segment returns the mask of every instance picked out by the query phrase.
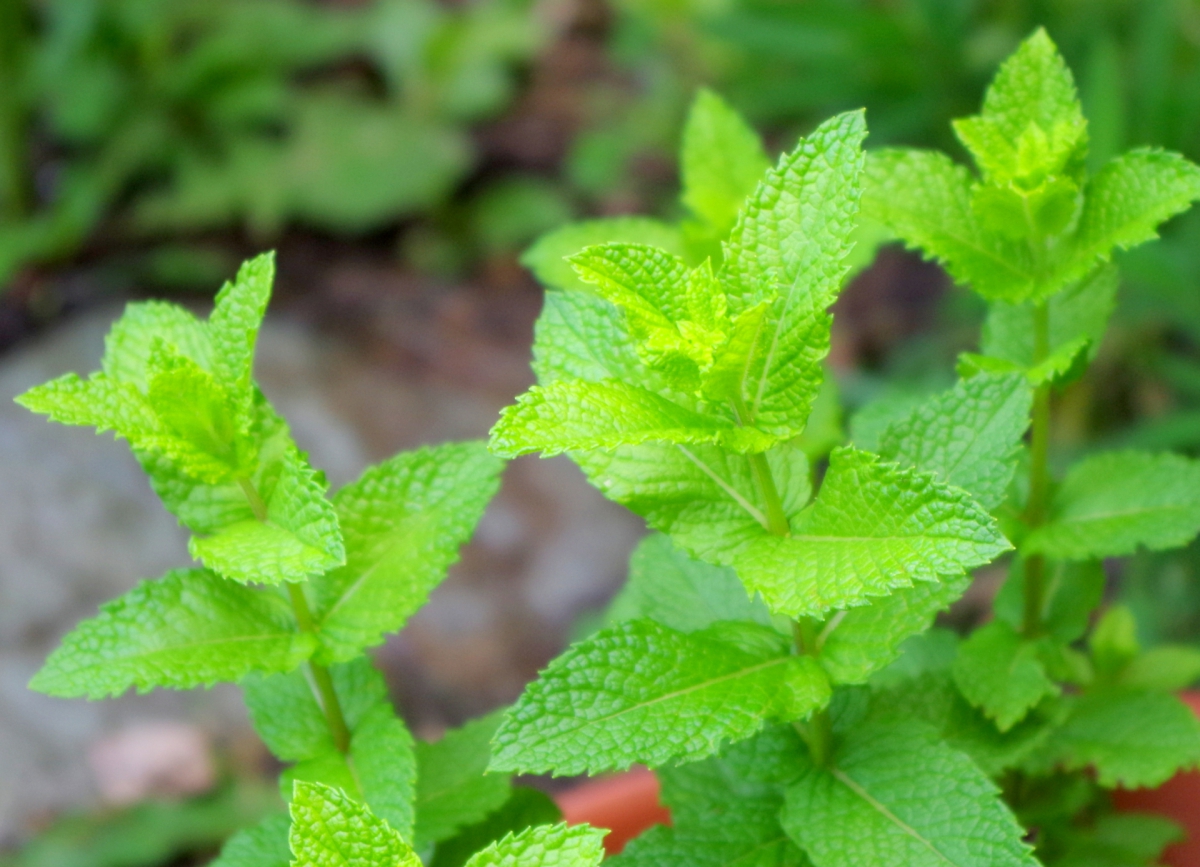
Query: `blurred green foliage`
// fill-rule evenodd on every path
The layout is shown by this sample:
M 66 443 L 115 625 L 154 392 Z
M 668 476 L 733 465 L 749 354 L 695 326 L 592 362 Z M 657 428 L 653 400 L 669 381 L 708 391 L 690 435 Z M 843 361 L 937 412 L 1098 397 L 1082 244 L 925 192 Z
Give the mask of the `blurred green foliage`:
M 353 6 L 282 0 L 0 0 L 0 280 L 24 262 L 43 261 L 71 253 L 87 240 L 103 216 L 114 214 L 117 237 L 150 238 L 242 225 L 261 241 L 293 221 L 337 232 L 362 233 L 433 206 L 445 199 L 474 164 L 473 145 L 466 126 L 501 111 L 514 92 L 516 64 L 533 56 L 547 35 L 546 17 L 536 0 L 474 0 L 449 7 L 432 0 L 382 0 Z
M 149 800 L 124 809 L 71 814 L 60 817 L 17 854 L 10 857 L 0 856 L 0 867 L 149 867 L 172 862 L 184 855 L 214 853 L 233 832 L 282 808 L 276 787 L 260 782 L 229 782 L 211 794 L 183 800 Z

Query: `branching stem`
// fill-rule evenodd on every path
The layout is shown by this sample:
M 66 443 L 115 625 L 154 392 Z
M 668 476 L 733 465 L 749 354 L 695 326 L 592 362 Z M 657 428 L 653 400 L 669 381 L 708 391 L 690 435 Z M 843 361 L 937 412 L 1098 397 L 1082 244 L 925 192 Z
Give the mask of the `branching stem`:
M 315 696 L 322 709 L 335 746 L 343 755 L 350 750 L 350 733 L 329 670 L 324 666 L 310 660 L 308 665 Z M 302 585 L 292 582 L 285 582 L 297 626 L 301 632 L 316 633 L 316 625 Z M 265 523 L 268 518 L 267 506 L 251 479 L 241 478 L 238 482 L 257 520 Z

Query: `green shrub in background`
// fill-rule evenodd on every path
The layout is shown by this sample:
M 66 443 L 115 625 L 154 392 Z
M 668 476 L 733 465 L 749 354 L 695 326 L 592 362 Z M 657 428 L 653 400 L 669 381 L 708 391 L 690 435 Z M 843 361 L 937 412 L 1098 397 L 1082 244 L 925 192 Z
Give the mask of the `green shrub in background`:
M 467 125 L 501 111 L 513 93 L 515 65 L 531 57 L 548 35 L 547 11 L 532 0 L 479 0 L 448 8 L 432 0 L 382 0 L 358 6 L 323 5 L 302 0 L 43 0 L 2 0 L 0 18 L 0 280 L 6 280 L 21 263 L 50 260 L 78 250 L 105 217 L 113 216 L 119 238 L 159 238 L 242 225 L 256 238 L 275 236 L 286 224 L 301 223 L 337 232 L 360 233 L 429 209 L 446 199 L 475 162 Z
M 1085 369 L 1109 321 L 1117 280 L 1112 255 L 1155 238 L 1158 225 L 1200 199 L 1200 168 L 1174 152 L 1139 147 L 1088 170 L 1088 128 L 1070 73 L 1045 31 L 1038 30 L 1001 66 L 978 114 L 953 124 L 979 174 L 934 151 L 879 150 L 862 157 L 863 115 L 843 114 L 823 123 L 755 183 L 741 168 L 758 163 L 762 151 L 743 123 L 710 95 L 696 101 L 683 146 L 709 158 L 684 161 L 684 200 L 698 217 L 715 204 L 734 216 L 717 258 L 635 242 L 628 222 L 581 226 L 569 276 L 557 261 L 572 237 L 565 228 L 529 254 L 549 290 L 534 342 L 538 384 L 505 410 L 490 439 L 497 455 L 569 453 L 603 494 L 642 515 L 656 531 L 634 554 L 630 580 L 601 631 L 574 644 L 530 685 L 496 732 L 493 769 L 566 774 L 614 770 L 639 762 L 660 768 L 675 824 L 645 833 L 616 860 L 629 867 L 670 863 L 717 865 L 749 860 L 819 867 L 1115 864 L 1149 866 L 1179 831 L 1159 816 L 1113 814 L 1109 790 L 1154 785 L 1200 762 L 1200 723 L 1174 692 L 1200 677 L 1200 651 L 1182 647 L 1140 648 L 1129 609 L 1104 605 L 1103 559 L 1184 546 L 1200 533 L 1200 462 L 1181 455 L 1127 450 L 1094 452 L 1058 476 L 1048 462 L 1053 392 Z M 821 385 L 833 303 L 847 276 L 861 190 L 864 215 L 939 262 L 989 303 L 980 353 L 963 355 L 956 386 L 885 419 L 876 437 L 817 452 L 804 439 Z M 930 625 L 970 584 L 968 572 L 1015 549 L 991 621 L 962 637 Z

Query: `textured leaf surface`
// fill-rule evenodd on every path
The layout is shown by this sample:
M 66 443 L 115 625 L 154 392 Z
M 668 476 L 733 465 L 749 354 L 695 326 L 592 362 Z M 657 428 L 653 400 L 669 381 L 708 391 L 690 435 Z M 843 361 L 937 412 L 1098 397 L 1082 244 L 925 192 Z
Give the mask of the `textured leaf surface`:
M 1117 157 L 1103 167 L 1088 184 L 1084 206 L 1069 256 L 1058 267 L 1043 289 L 1045 296 L 1072 281 L 1084 277 L 1100 262 L 1109 260 L 1114 249 L 1129 249 L 1158 237 L 1157 227 L 1171 217 L 1188 209 L 1200 196 L 1200 168 L 1178 154 L 1149 148 L 1140 148 Z
M 998 790 L 967 757 L 929 738 L 922 728 L 906 725 L 874 725 L 848 732 L 837 750 L 832 770 L 811 767 L 788 791 L 781 819 L 784 828 L 819 867 L 857 867 L 861 865 L 904 865 L 908 867 L 1005 867 L 1009 865 L 1037 867 L 1028 847 L 1022 841 L 1023 831 L 998 796 Z
M 966 575 L 959 575 L 898 590 L 887 596 L 837 614 L 828 623 L 819 656 L 820 663 L 834 684 L 864 683 L 870 675 L 888 665 L 897 658 L 900 646 L 905 640 L 930 628 L 937 613 L 959 598 L 970 583 Z
M 604 859 L 603 841 L 606 831 L 585 825 L 569 827 L 564 824 L 532 827 L 516 835 L 509 835 L 478 852 L 466 862 L 466 867 L 595 867 Z
M 912 249 L 917 249 L 944 266 L 957 283 L 969 286 L 985 298 L 1016 303 L 1027 298 L 1034 277 L 1028 251 L 1018 243 L 985 231 L 971 205 L 972 178 L 968 170 L 940 152 L 885 150 L 872 152 L 866 166 L 863 199 L 863 213 L 887 226 Z
M 870 597 L 886 595 L 889 591 L 923 581 L 931 582 L 985 564 L 1009 547 L 992 520 L 965 492 L 939 483 L 930 476 L 884 464 L 868 453 L 843 448 L 833 451 L 828 472 L 815 503 L 793 522 L 790 538 L 761 537 L 736 559 L 738 574 L 752 592 L 758 591 L 772 610 L 789 616 L 820 615 L 829 610 L 864 604 Z
M 677 255 L 684 255 L 684 245 L 678 229 L 660 221 L 639 216 L 624 216 L 583 221 L 564 226 L 543 236 L 521 256 L 521 261 L 545 286 L 555 289 L 589 291 L 566 259 L 590 246 L 619 242 L 644 244 L 660 248 Z
M 683 190 L 682 197 L 684 205 L 709 225 L 711 235 L 719 237 L 732 227 L 740 209 L 770 165 L 757 133 L 717 95 L 705 88 L 697 94 L 684 129 L 680 163 Z
M 252 376 L 254 353 L 258 334 L 271 293 L 275 269 L 273 252 L 268 252 L 246 262 L 240 268 L 234 281 L 226 283 L 216 296 L 214 309 L 207 323 L 213 349 L 213 364 L 215 372 L 237 396 L 248 404 L 253 391 Z
M 527 787 L 512 787 L 507 801 L 480 821 L 463 829 L 452 837 L 437 844 L 427 867 L 462 867 L 470 857 L 488 845 L 498 841 L 508 834 L 517 833 L 533 826 L 553 824 L 562 820 L 562 813 L 552 799 L 540 790 Z
M 745 368 L 740 394 L 753 424 L 782 438 L 802 433 L 822 379 L 821 361 L 829 350 L 830 318 L 825 309 L 834 301 L 848 270 L 847 258 L 857 220 L 863 159 L 861 145 L 866 132 L 863 113 L 840 114 L 822 124 L 768 172 L 742 210 L 726 246 L 722 279 L 731 295 L 731 313 L 736 314 L 767 301 L 771 306 Z
M 745 456 L 733 454 L 714 446 L 646 445 L 572 455 L 593 483 L 609 498 L 643 516 L 652 527 L 670 535 L 674 543 L 695 557 L 722 565 L 731 565 L 738 551 L 751 542 L 767 536 L 759 491 Z M 802 450 L 783 443 L 765 453 L 787 516 L 794 522 L 809 500 L 811 485 L 807 459 Z
M 488 454 L 482 442 L 467 442 L 428 447 L 400 454 L 366 471 L 358 480 L 339 491 L 333 500 L 346 545 L 346 565 L 311 580 L 321 646 L 317 660 L 325 662 L 343 661 L 382 641 L 384 633 L 399 630 L 445 576 L 447 568 L 458 559 L 460 547 L 470 538 L 486 506 L 498 487 L 502 462 Z
M 496 735 L 492 768 L 522 772 L 553 772 L 560 775 L 622 769 L 638 761 L 655 767 L 673 759 L 691 761 L 713 754 L 724 742 L 744 739 L 760 730 L 766 719 L 798 720 L 829 701 L 829 683 L 811 658 L 787 655 L 781 636 L 746 624 L 756 644 L 747 647 L 743 634 L 732 636 L 715 628 L 687 635 L 644 619 L 611 627 L 573 646 L 542 673 L 509 713 Z
M 407 840 L 412 839 L 417 764 L 411 735 L 392 709 L 383 679 L 366 658 L 362 658 L 329 669 L 351 736 L 349 757 L 343 756 L 335 747 L 319 703 L 304 672 L 253 679 L 246 684 L 246 701 L 255 727 L 276 757 L 298 763 L 284 774 L 283 783 L 286 792 L 293 781 L 317 782 L 342 788 L 354 798 L 365 801 L 376 814 L 382 817 Z
M 280 814 L 269 817 L 253 827 L 242 830 L 231 837 L 222 848 L 219 856 L 210 863 L 208 867 L 291 867 L 292 855 L 289 844 L 290 817 Z
M 204 569 L 170 571 L 161 579 L 144 582 L 124 596 L 102 605 L 98 616 L 80 623 L 29 684 L 33 689 L 53 695 L 96 698 L 119 694 L 133 686 L 141 693 L 158 686 L 183 689 L 225 681 L 236 681 L 252 671 L 281 672 L 292 670 L 311 654 L 316 644 L 312 636 L 298 633 L 289 608 L 283 598 L 235 585 Z
M 974 631 L 961 645 L 954 667 L 954 677 L 964 697 L 974 706 L 979 708 L 995 722 L 1000 731 L 1006 732 L 1024 717 L 1042 698 L 1059 694 L 1059 688 L 1049 677 L 1039 657 L 1039 645 L 1025 640 L 1006 622 L 994 621 Z
M 631 556 L 629 578 L 624 588 L 613 601 L 608 613 L 610 623 L 648 618 L 681 632 L 694 632 L 721 620 L 750 621 L 770 626 L 770 614 L 760 599 L 751 599 L 733 569 L 714 566 L 692 558 L 673 546 L 667 536 L 654 534 L 643 539 Z
M 421 867 L 421 861 L 396 830 L 364 805 L 335 789 L 318 784 L 300 782 L 296 785 L 290 809 L 293 822 L 289 838 L 290 845 L 295 856 L 293 867 Z
M 646 369 L 638 356 L 634 338 L 627 332 L 621 311 L 591 291 L 582 290 L 577 292 L 550 292 L 546 294 L 542 313 L 535 324 L 534 360 L 533 367 L 540 383 L 545 386 L 563 379 L 594 381 L 614 379 L 639 382 L 646 387 L 654 387 L 656 374 Z
M 130 302 L 105 337 L 105 350 L 102 362 L 102 370 L 107 377 L 115 381 L 126 382 L 145 392 L 149 386 L 148 370 L 151 351 L 155 343 L 161 341 L 207 370 L 212 368 L 213 346 L 207 325 L 186 309 L 176 304 L 160 301 Z
M 420 848 L 431 842 L 440 842 L 464 827 L 478 822 L 505 803 L 510 793 L 510 777 L 505 774 L 486 774 L 491 754 L 490 742 L 500 722 L 500 714 L 496 713 L 470 722 L 459 729 L 449 732 L 436 743 L 417 743 L 416 845 Z
M 783 784 L 797 773 L 794 756 L 805 748 L 793 731 L 773 726 L 757 736 L 724 749 L 719 757 L 659 771 L 663 801 L 671 810 L 672 826 L 656 826 L 630 843 L 613 861 L 614 867 L 785 867 L 798 867 L 808 862 L 779 826 L 779 812 L 783 802 Z
M 1028 536 L 1021 549 L 1027 553 L 1041 553 L 1056 559 L 1086 559 L 1133 554 L 1140 545 L 1155 551 L 1186 545 L 1200 530 L 1200 463 L 1182 456 L 1125 451 L 1097 454 L 1074 465 L 1053 497 L 1049 522 Z
M 1000 376 L 981 374 L 957 383 L 952 390 L 939 394 L 922 404 L 907 418 L 891 425 L 881 438 L 879 454 L 906 466 L 932 473 L 942 481 L 964 489 L 986 508 L 994 508 L 1002 501 L 1013 476 L 1021 440 L 1029 423 L 1032 391 L 1022 376 L 1014 375 Z
M 278 459 L 278 472 L 269 491 L 258 491 L 266 504 L 267 521 L 260 521 L 252 517 L 222 526 L 211 535 L 189 539 L 189 552 L 211 569 L 234 581 L 276 584 L 286 581 L 300 581 L 342 564 L 345 559 L 345 548 L 334 507 L 325 496 L 325 482 L 289 440 Z
M 739 453 L 764 451 L 777 441 L 775 437 L 753 428 L 739 427 L 731 420 L 722 419 L 689 410 L 649 390 L 617 380 L 607 380 L 602 382 L 560 381 L 547 386 L 534 386 L 503 411 L 500 420 L 492 430 L 490 446 L 494 453 L 507 457 L 538 451 L 546 457 L 574 450 L 612 449 L 622 445 L 636 445 L 649 441 L 689 444 L 719 444 Z
M 1158 786 L 1179 770 L 1200 765 L 1200 723 L 1190 708 L 1173 695 L 1138 690 L 1102 690 L 1082 696 L 1073 706 L 1065 724 L 1055 731 L 1046 752 L 1052 763 L 1061 763 L 1069 769 L 1094 767 L 1098 781 L 1105 787 L 1123 786 L 1129 788 Z

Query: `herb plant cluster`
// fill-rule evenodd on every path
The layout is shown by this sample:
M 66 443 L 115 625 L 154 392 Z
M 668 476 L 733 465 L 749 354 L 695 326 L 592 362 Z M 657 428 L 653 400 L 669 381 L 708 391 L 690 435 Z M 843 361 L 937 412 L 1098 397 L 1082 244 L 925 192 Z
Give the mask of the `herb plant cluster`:
M 1112 814 L 1106 792 L 1117 786 L 1153 786 L 1200 761 L 1200 723 L 1173 693 L 1200 675 L 1199 654 L 1176 646 L 1141 652 L 1129 611 L 1113 605 L 1092 623 L 1105 591 L 1102 559 L 1185 545 L 1200 531 L 1200 463 L 1178 455 L 1123 451 L 1086 454 L 1057 478 L 1049 459 L 1054 391 L 1084 370 L 1105 330 L 1118 280 L 1111 254 L 1154 238 L 1158 225 L 1200 198 L 1200 170 L 1175 153 L 1133 150 L 1087 172 L 1087 127 L 1069 71 L 1045 32 L 1038 31 L 1000 68 L 979 115 L 955 122 L 955 132 L 974 159 L 979 175 L 934 151 L 862 151 L 864 116 L 852 112 L 827 121 L 756 181 L 746 167 L 762 164 L 761 148 L 747 127 L 709 95 L 697 100 L 684 137 L 684 200 L 698 221 L 734 214 L 718 250 L 651 246 L 605 222 L 567 229 L 534 248 L 528 259 L 550 288 L 534 341 L 538 383 L 506 410 L 491 434 L 498 455 L 569 453 L 600 491 L 636 512 L 656 531 L 634 554 L 630 579 L 606 626 L 554 661 L 509 712 L 496 734 L 493 770 L 561 774 L 609 771 L 639 762 L 659 768 L 675 825 L 644 834 L 619 857 L 627 864 L 991 865 L 1150 864 L 1176 832 L 1165 819 Z M 961 356 L 958 385 L 897 418 L 874 440 L 827 448 L 803 437 L 822 382 L 833 303 L 843 283 L 860 216 L 936 260 L 990 304 L 980 352 Z M 964 638 L 929 626 L 968 586 L 968 572 L 1011 551 L 1010 572 L 991 621 Z M 553 259 L 573 245 L 570 277 Z
M 598 865 L 601 832 L 563 825 L 545 796 L 509 785 L 511 773 L 596 774 L 640 763 L 659 769 L 674 824 L 646 832 L 617 857 L 625 867 L 666 864 L 819 867 L 1152 864 L 1177 830 L 1162 818 L 1113 813 L 1109 790 L 1156 784 L 1200 761 L 1200 723 L 1173 693 L 1200 676 L 1200 653 L 1176 646 L 1141 650 L 1130 611 L 1104 603 L 1103 559 L 1185 545 L 1200 531 L 1200 463 L 1174 454 L 1096 451 L 1062 468 L 1050 459 L 1055 390 L 1084 372 L 1104 332 L 1118 283 L 1112 253 L 1154 238 L 1158 225 L 1200 199 L 1200 169 L 1174 153 L 1136 149 L 1087 172 L 1087 127 L 1069 70 L 1039 30 L 1002 66 L 978 115 L 954 124 L 979 172 L 932 151 L 864 151 L 864 113 L 832 117 L 771 167 L 756 134 L 714 94 L 702 93 L 691 110 L 682 155 L 686 219 L 675 225 L 626 217 L 569 226 L 540 241 L 526 258 L 549 288 L 534 340 L 538 383 L 503 412 L 489 443 L 453 444 L 396 455 L 332 497 L 251 378 L 255 338 L 271 287 L 271 257 L 252 260 L 222 292 L 207 323 L 166 303 L 133 304 L 110 333 L 102 370 L 85 380 L 69 374 L 18 399 L 55 420 L 110 430 L 127 439 L 165 505 L 193 532 L 189 550 L 204 568 L 176 570 L 109 604 L 69 635 L 31 685 L 52 695 L 100 697 L 124 691 L 241 681 L 257 731 L 280 760 L 290 810 L 232 838 L 219 867 Z M 656 532 L 641 543 L 605 626 L 555 659 L 507 713 L 477 720 L 434 744 L 414 744 L 364 651 L 404 624 L 444 574 L 494 491 L 503 456 L 569 454 L 604 494 L 641 515 Z M 869 240 L 886 234 L 920 250 L 989 302 L 980 352 L 961 356 L 957 385 L 843 445 L 824 372 L 833 304 Z M 969 586 L 971 572 L 1006 555 L 1010 571 L 989 622 L 964 637 L 930 626 Z
M 289 765 L 280 782 L 292 816 L 275 815 L 231 838 L 217 862 L 220 867 L 266 867 L 420 863 L 417 852 L 441 867 L 487 867 L 506 863 L 592 865 L 601 859 L 600 831 L 564 828 L 550 799 L 530 789 L 511 787 L 508 774 L 484 775 L 497 717 L 479 719 L 433 743 L 416 743 L 392 706 L 382 677 L 364 654 L 420 608 L 456 558 L 498 485 L 502 463 L 479 442 L 450 443 L 397 454 L 327 498 L 324 477 L 311 466 L 251 376 L 256 338 L 271 291 L 274 263 L 270 254 L 251 260 L 221 292 L 207 322 L 173 303 L 132 303 L 107 336 L 102 369 L 85 379 L 71 373 L 24 393 L 18 402 L 57 421 L 108 430 L 127 440 L 165 506 L 191 531 L 189 550 L 202 567 L 174 570 L 106 604 L 65 638 L 30 685 L 54 696 L 95 698 L 162 687 L 182 689 L 224 681 L 241 682 L 255 728 L 276 757 Z

